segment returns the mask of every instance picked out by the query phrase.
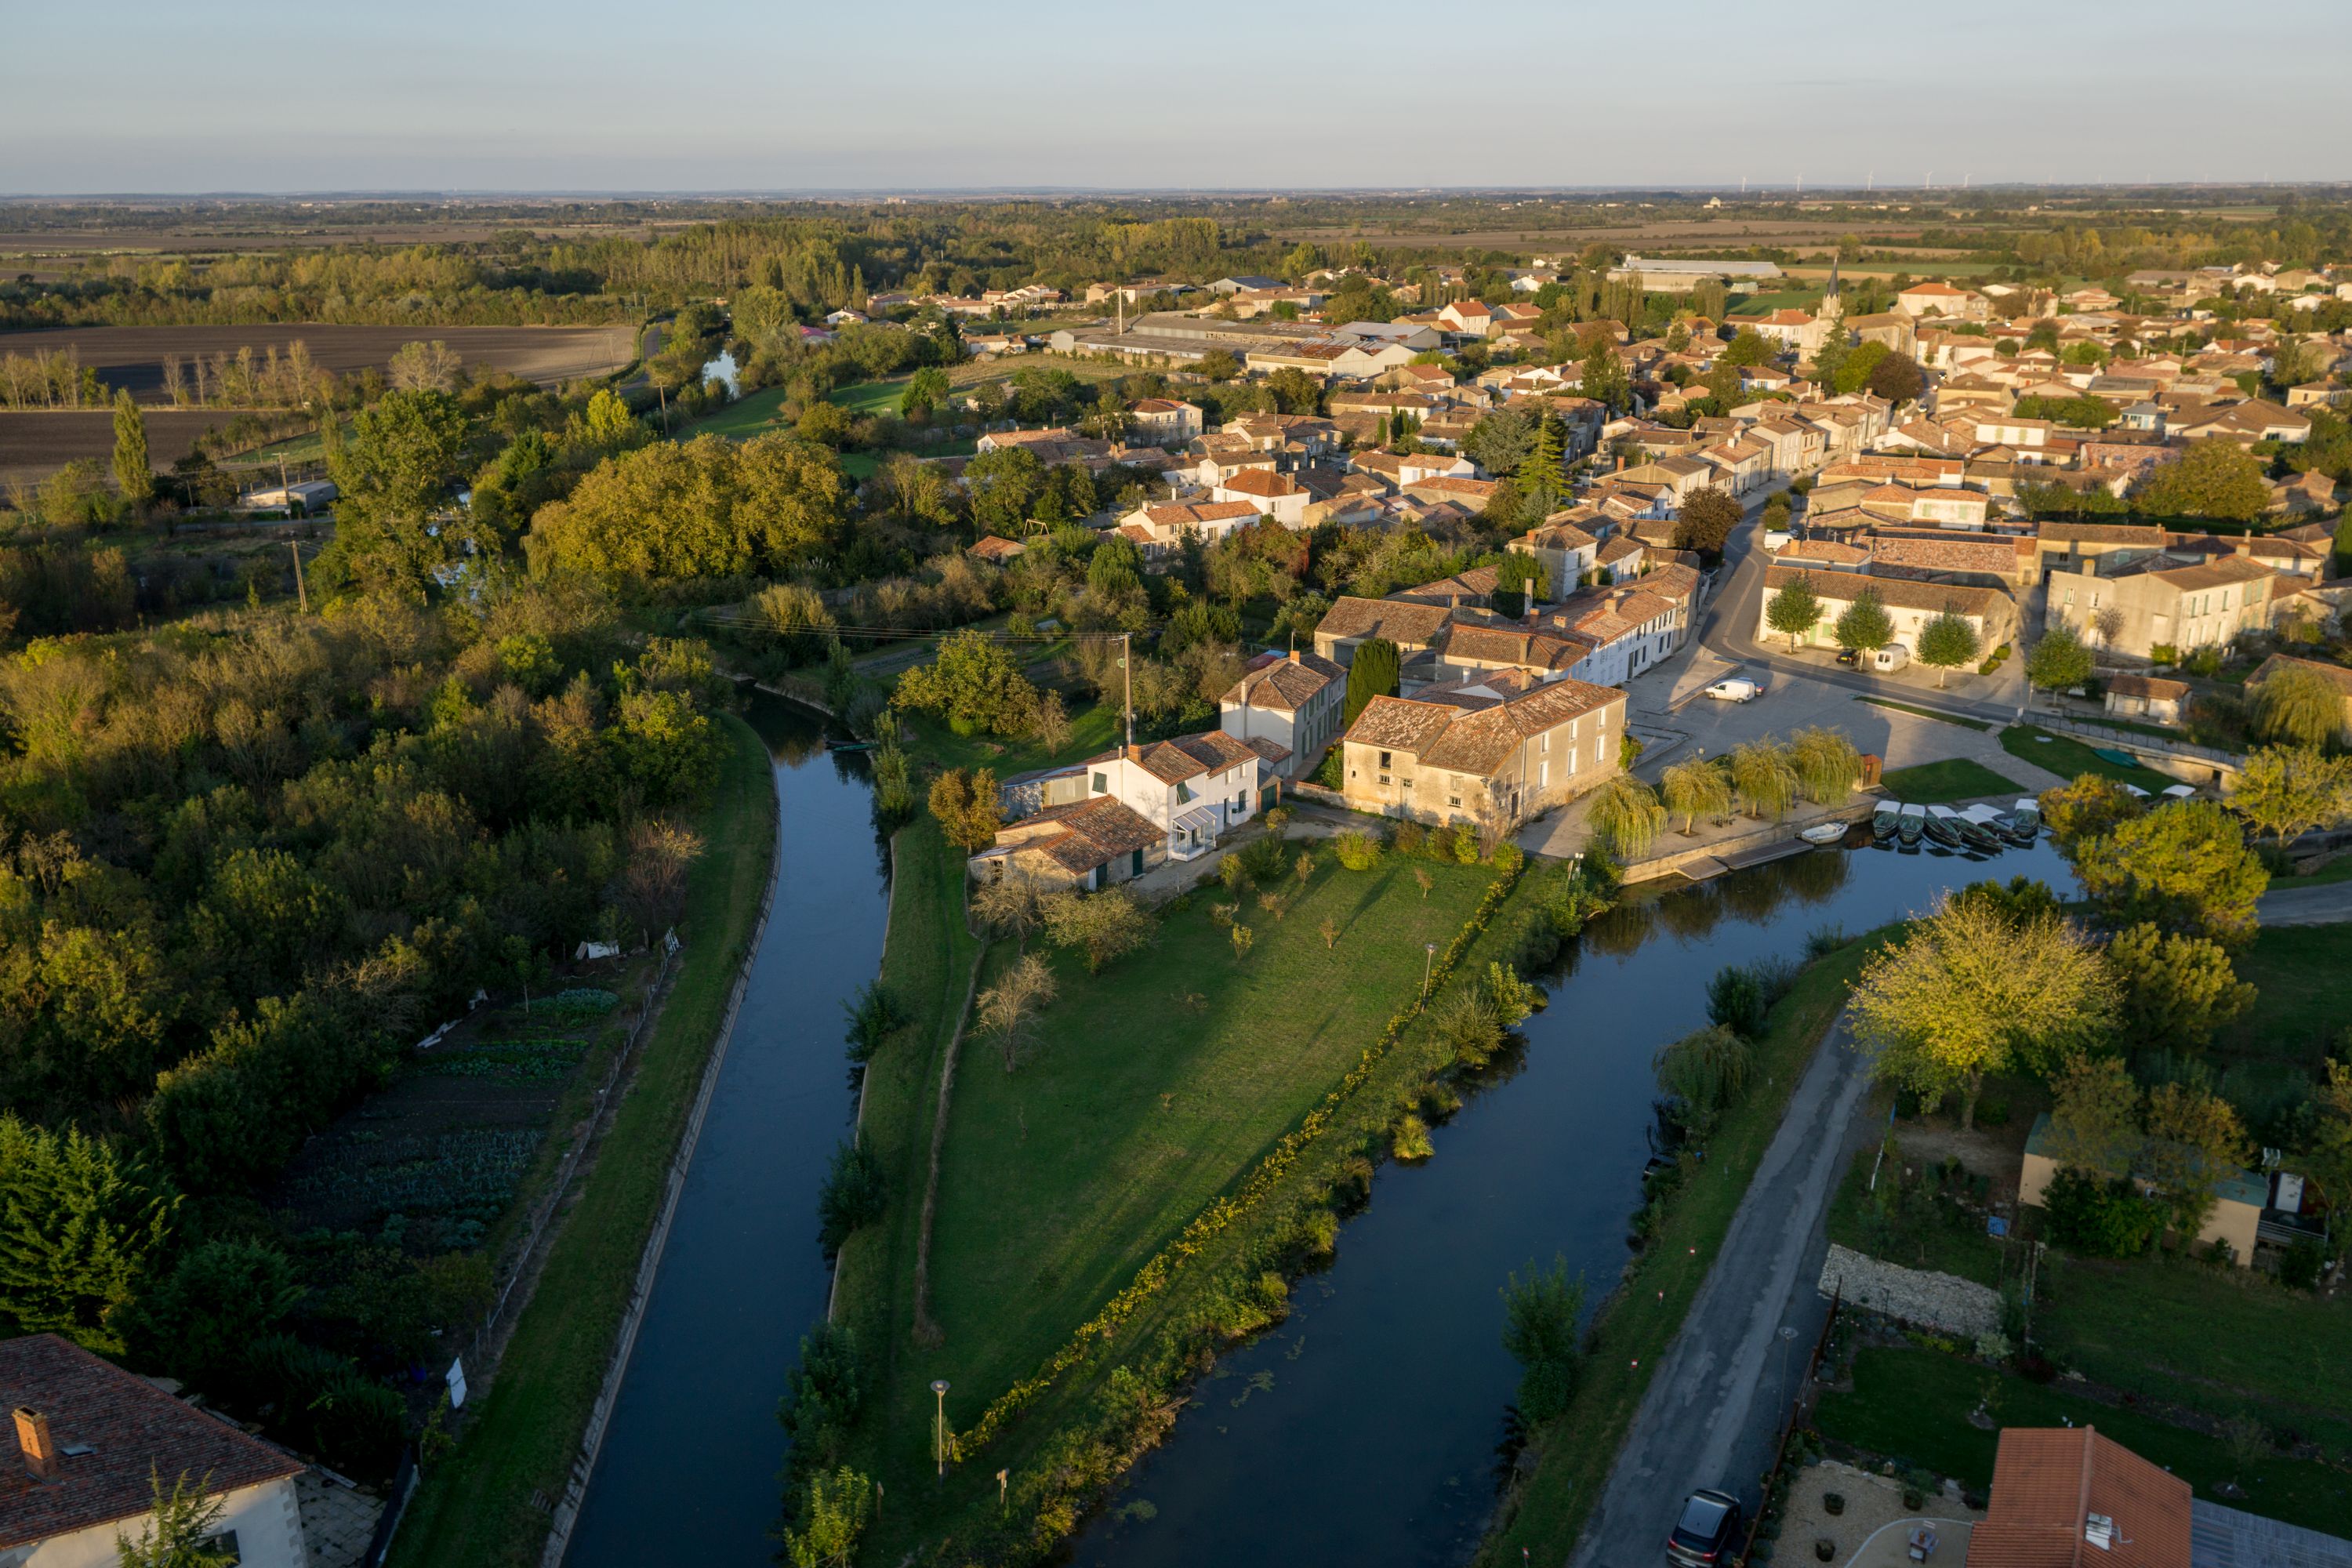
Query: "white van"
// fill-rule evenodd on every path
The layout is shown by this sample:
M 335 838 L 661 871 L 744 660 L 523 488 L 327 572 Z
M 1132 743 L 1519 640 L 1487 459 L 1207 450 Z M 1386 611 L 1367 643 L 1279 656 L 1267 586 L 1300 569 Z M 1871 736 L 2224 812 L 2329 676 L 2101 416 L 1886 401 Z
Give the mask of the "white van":
M 1900 669 L 1909 663 L 1912 656 L 1906 647 L 1898 643 L 1890 643 L 1866 654 L 1866 668 L 1878 672 L 1893 672 Z
M 1713 700 L 1743 702 L 1753 700 L 1761 694 L 1762 688 L 1759 682 L 1746 678 L 1734 677 L 1717 681 L 1705 689 L 1705 695 Z

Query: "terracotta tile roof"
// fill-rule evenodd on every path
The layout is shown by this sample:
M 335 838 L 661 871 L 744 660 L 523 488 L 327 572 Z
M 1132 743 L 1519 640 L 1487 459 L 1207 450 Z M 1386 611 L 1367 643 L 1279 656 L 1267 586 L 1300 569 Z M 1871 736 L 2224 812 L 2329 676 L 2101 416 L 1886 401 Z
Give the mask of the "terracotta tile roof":
M 1383 637 L 1402 646 L 1425 647 L 1439 638 L 1447 625 L 1449 611 L 1445 606 L 1414 604 L 1395 600 L 1376 600 L 1347 595 L 1338 599 L 1318 626 L 1317 637 L 1352 638 Z
M 1285 498 L 1303 493 L 1303 488 L 1288 476 L 1252 467 L 1223 481 L 1220 489 L 1236 493 L 1271 498 Z
M 1439 705 L 1395 697 L 1379 696 L 1372 699 L 1346 732 L 1345 741 L 1419 754 L 1452 723 L 1454 713 Z
M 1037 852 L 1046 855 L 1069 872 L 1080 875 L 1139 849 L 1148 849 L 1164 841 L 1167 833 L 1111 795 L 1101 795 L 1073 803 L 1046 807 L 1000 830 L 1000 847 L 1009 853 Z M 1038 824 L 1049 824 L 1054 831 L 1040 834 Z M 1005 843 L 1006 835 L 1016 836 L 1013 842 Z
M 0 1467 L 0 1551 L 145 1515 L 152 1507 L 152 1476 L 208 1478 L 212 1491 L 221 1494 L 305 1470 L 306 1465 L 56 1335 L 44 1333 L 0 1341 L 0 1405 L 34 1410 L 46 1417 L 58 1455 L 55 1478 L 37 1480 L 20 1460 Z
M 2192 1508 L 2190 1485 L 2085 1426 L 2063 1428 L 2008 1428 L 2001 1432 L 1987 1518 L 1972 1530 L 1967 1553 L 1969 1568 L 2077 1568 L 2094 1561 L 2102 1568 L 2189 1568 Z M 2095 1517 L 2105 1522 L 2104 1550 L 2091 1539 Z
M 1568 669 L 1587 654 L 1590 645 L 1582 639 L 1572 639 L 1547 630 L 1496 626 L 1464 625 L 1455 626 L 1450 634 L 1446 653 L 1448 659 L 1549 670 Z
M 2128 674 L 2119 674 L 2108 678 L 2105 689 L 2112 694 L 2154 700 L 2180 700 L 2189 695 L 2190 688 L 2183 682 L 2158 678 Z M 2341 671 L 2348 676 L 2352 671 Z
M 2040 523 L 2039 537 L 2043 540 L 2063 543 L 2144 544 L 2152 549 L 2161 548 L 2166 542 L 2165 531 L 2155 525 L 2074 522 L 2045 520 Z
M 2231 555 L 2207 563 L 2147 573 L 2180 591 L 2195 591 L 2237 585 L 2275 576 L 2274 569 L 2246 557 Z
M 968 553 L 983 560 L 995 561 L 1010 560 L 1025 552 L 1027 546 L 1018 542 L 990 534 L 981 539 L 969 548 Z
M 1247 759 L 1254 753 L 1244 742 L 1219 730 L 1185 735 L 1136 748 L 1130 758 L 1160 781 L 1174 784 L 1204 773 L 1223 772 Z
M 1154 529 L 1171 532 L 1189 524 L 1194 526 L 1218 521 L 1226 521 L 1259 515 L 1259 508 L 1245 501 L 1165 504 L 1145 508 L 1145 516 Z
M 1966 538 L 1936 538 L 1909 534 L 1883 532 L 1874 536 L 1871 546 L 1875 569 L 1887 568 L 1930 573 L 1973 573 L 2009 576 L 2018 573 L 2019 554 L 2007 539 L 1995 537 Z
M 1219 700 L 1278 711 L 1295 712 L 1335 681 L 1345 681 L 1345 668 L 1313 653 L 1301 651 L 1290 656 L 1276 652 L 1260 653 L 1246 665 L 1243 678 L 1223 694 Z
M 1775 553 L 1775 560 L 1781 562 L 1809 562 L 1827 564 L 1857 566 L 1871 559 L 1870 552 L 1841 541 L 1822 539 L 1791 540 Z
M 2348 698 L 2352 698 L 2352 669 L 2328 663 L 2274 654 L 2265 659 L 2245 684 L 2250 688 L 2258 685 L 2281 668 L 2293 668 L 2312 671 L 2333 684 Z
M 1457 574 L 1395 592 L 1386 596 L 1391 599 L 1409 603 L 1442 605 L 1486 599 L 1496 592 L 1499 580 L 1498 568 L 1492 566 L 1471 568 Z
M 1865 576 L 1854 574 L 1808 572 L 1799 568 L 1774 565 L 1767 568 L 1764 588 L 1767 593 L 1776 593 L 1801 576 L 1822 599 L 1851 603 L 1864 585 L 1871 587 L 1886 606 L 1937 613 L 1949 606 L 1959 614 L 1998 617 L 2003 606 L 2014 603 L 2000 590 L 1981 586 L 1925 583 L 1893 577 Z

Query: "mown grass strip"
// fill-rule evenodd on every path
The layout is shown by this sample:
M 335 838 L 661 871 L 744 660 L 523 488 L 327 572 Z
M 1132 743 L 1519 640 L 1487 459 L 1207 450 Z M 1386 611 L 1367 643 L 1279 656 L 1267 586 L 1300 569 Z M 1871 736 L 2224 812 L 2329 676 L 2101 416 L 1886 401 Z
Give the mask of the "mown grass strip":
M 391 1561 L 399 1565 L 509 1564 L 524 1568 L 538 1562 L 551 1521 L 533 1495 L 553 1502 L 563 1495 L 665 1189 L 668 1171 L 740 965 L 772 867 L 776 801 L 769 750 L 747 722 L 722 716 L 731 747 L 698 821 L 709 850 L 689 873 L 680 969 L 631 1084 L 511 1337 L 492 1384 L 450 1455 L 428 1473 L 399 1530 Z
M 1856 696 L 1854 700 L 1864 703 L 1958 726 L 1980 732 L 1988 731 L 1994 727 L 1990 722 L 1925 707 L 1872 696 Z
M 1649 1247 L 1597 1318 L 1577 1391 L 1567 1411 L 1535 1439 L 1540 1459 L 1533 1475 L 1506 1500 L 1505 1523 L 1487 1537 L 1477 1562 L 1486 1565 L 1517 1564 L 1524 1550 L 1536 1562 L 1565 1562 L 1610 1474 L 1635 1412 L 1720 1248 L 1758 1165 L 1780 1128 L 1789 1096 L 1844 1003 L 1849 985 L 1884 933 L 1873 933 L 1811 965 L 1775 1009 L 1757 1052 L 1757 1071 L 1771 1088 L 1727 1112 L 1708 1147 L 1708 1175 L 1682 1190 Z

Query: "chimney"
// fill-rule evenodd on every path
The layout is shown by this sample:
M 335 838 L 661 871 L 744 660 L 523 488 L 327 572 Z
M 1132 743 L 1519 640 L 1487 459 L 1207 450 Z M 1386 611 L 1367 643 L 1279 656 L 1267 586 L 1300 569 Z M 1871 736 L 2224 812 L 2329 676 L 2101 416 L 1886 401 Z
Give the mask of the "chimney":
M 1301 661 L 1298 650 L 1294 647 L 1288 650 L 1288 661 L 1294 665 Z
M 57 1453 L 46 1415 L 28 1407 L 19 1406 L 14 1412 L 16 1426 L 22 1454 L 27 1468 L 35 1477 L 43 1479 L 53 1479 L 57 1471 Z
M 1621 472 L 1624 469 L 1626 459 L 1622 454 L 1619 454 L 1616 458 L 1615 465 L 1615 471 Z

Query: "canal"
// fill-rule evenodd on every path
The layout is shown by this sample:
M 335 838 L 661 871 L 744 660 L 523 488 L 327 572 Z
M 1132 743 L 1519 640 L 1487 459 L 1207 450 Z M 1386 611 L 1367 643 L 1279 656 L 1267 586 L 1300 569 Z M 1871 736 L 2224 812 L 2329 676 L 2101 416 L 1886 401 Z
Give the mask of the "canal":
M 1705 1024 L 1705 984 L 1724 964 L 1803 953 L 1809 933 L 1833 926 L 1853 935 L 1927 907 L 1940 891 L 1990 877 L 2033 876 L 2063 887 L 2066 865 L 2046 842 L 1990 858 L 1870 849 L 1815 852 L 1661 894 L 1639 893 L 1570 945 L 1548 979 L 1550 1005 L 1527 1022 L 1525 1053 L 1433 1134 L 1434 1158 L 1419 1166 L 1382 1165 L 1368 1207 L 1342 1227 L 1335 1265 L 1293 1289 L 1294 1310 L 1279 1331 L 1230 1356 L 1198 1388 L 1169 1443 L 1139 1464 L 1121 1497 L 1080 1537 L 1074 1558 L 1087 1568 L 1165 1568 L 1202 1563 L 1346 1563 L 1359 1568 L 1460 1564 L 1475 1551 L 1496 1496 L 1496 1457 L 1518 1369 L 1502 1347 L 1499 1289 L 1508 1273 L 1562 1256 L 1597 1306 L 1626 1262 L 1628 1219 L 1640 1204 L 1657 1047 Z
M 772 752 L 781 843 L 771 912 L 607 1436 L 565 1559 L 572 1568 L 637 1568 L 655 1563 L 759 1565 L 773 1561 L 784 1436 L 775 1415 L 803 1331 L 824 1314 L 831 1274 L 817 1245 L 818 1193 L 832 1151 L 846 1133 L 855 1110 L 843 1047 L 844 1002 L 877 972 L 887 918 L 887 879 L 872 822 L 869 783 L 856 754 L 827 752 L 819 723 L 781 702 L 757 698 L 749 716 Z

